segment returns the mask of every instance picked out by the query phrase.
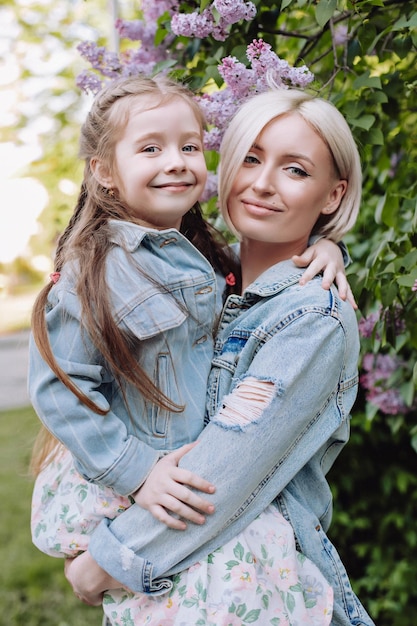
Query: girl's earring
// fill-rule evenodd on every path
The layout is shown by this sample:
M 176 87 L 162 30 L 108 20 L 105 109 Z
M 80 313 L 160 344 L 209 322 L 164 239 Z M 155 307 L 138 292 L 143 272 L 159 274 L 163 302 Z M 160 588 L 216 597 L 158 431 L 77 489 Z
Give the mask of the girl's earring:
M 115 195 L 114 190 L 111 188 L 102 187 L 105 193 L 105 194 L 113 198 Z

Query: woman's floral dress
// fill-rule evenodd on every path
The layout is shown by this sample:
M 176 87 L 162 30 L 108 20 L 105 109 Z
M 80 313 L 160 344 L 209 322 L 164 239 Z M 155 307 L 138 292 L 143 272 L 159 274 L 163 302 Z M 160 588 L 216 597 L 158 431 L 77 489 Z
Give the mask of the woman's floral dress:
M 174 576 L 172 591 L 160 596 L 151 596 L 122 589 L 109 590 L 104 596 L 103 608 L 108 620 L 115 626 L 149 625 L 155 626 L 241 626 L 254 623 L 263 626 L 325 626 L 331 623 L 333 599 L 332 589 L 315 565 L 296 550 L 293 529 L 274 506 L 270 506 L 239 535 L 188 569 Z M 33 540 L 39 549 L 52 556 L 75 556 L 87 549 L 90 535 L 103 517 L 114 518 L 130 505 L 129 500 L 114 493 L 112 489 L 87 482 L 75 471 L 70 453 L 64 450 L 43 470 L 36 480 L 33 497 L 31 523 Z

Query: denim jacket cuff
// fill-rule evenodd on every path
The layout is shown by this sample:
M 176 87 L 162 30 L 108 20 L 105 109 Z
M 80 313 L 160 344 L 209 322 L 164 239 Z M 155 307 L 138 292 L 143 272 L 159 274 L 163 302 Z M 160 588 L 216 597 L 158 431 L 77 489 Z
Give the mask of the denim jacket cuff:
M 168 578 L 161 578 L 157 580 L 152 580 L 153 567 L 152 563 L 140 557 L 132 550 L 120 542 L 111 531 L 110 525 L 111 520 L 105 518 L 97 527 L 91 537 L 89 548 L 90 553 L 99 566 L 131 591 L 147 593 L 153 595 L 161 595 L 168 592 L 172 587 L 172 581 Z

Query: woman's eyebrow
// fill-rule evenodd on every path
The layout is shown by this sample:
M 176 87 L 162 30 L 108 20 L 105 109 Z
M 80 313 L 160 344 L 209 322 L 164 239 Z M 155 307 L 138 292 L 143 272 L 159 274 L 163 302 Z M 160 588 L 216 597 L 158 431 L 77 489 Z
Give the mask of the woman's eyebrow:
M 290 152 L 283 155 L 286 159 L 287 158 L 298 160 L 302 160 L 307 161 L 313 166 L 315 165 L 311 158 L 304 154 L 300 153 L 294 153 Z M 260 145 L 255 142 L 254 144 L 253 142 L 251 149 L 253 149 L 261 152 L 265 152 L 264 148 Z
M 285 155 L 287 157 L 298 160 L 298 159 L 302 160 L 307 161 L 312 165 L 314 166 L 314 163 L 311 158 L 304 154 L 300 153 L 289 153 Z

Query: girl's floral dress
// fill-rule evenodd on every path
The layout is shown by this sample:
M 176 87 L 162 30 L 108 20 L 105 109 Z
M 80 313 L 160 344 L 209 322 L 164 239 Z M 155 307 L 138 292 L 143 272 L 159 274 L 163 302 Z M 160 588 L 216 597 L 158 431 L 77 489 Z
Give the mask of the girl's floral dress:
M 296 550 L 292 528 L 275 507 L 271 505 L 239 535 L 188 569 L 174 576 L 172 590 L 161 597 L 135 593 L 122 588 L 108 591 L 104 596 L 103 609 L 110 623 L 116 626 L 148 625 L 156 626 L 241 626 L 254 623 L 263 626 L 325 626 L 331 623 L 333 599 L 332 589 L 315 565 Z M 109 488 L 87 482 L 75 470 L 70 453 L 64 450 L 43 470 L 36 480 L 33 497 L 31 523 L 33 540 L 39 549 L 54 557 L 75 556 L 87 549 L 90 535 L 103 517 L 114 518 L 130 505 L 129 500 L 116 494 Z

